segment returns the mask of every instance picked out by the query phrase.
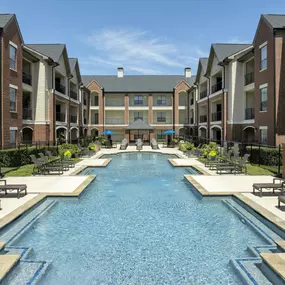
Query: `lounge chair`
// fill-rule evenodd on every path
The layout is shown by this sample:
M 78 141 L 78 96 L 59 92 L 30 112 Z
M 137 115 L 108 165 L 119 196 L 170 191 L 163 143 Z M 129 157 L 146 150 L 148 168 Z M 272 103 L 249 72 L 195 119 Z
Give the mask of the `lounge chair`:
M 225 152 L 225 156 L 222 157 L 218 157 L 217 160 L 212 161 L 208 159 L 209 160 L 205 161 L 205 165 L 207 168 L 208 166 L 210 170 L 212 170 L 216 169 L 218 165 L 222 165 L 223 164 L 227 165 L 234 162 L 236 159 L 232 157 L 233 150 L 229 150 L 226 154 Z
M 143 143 L 141 139 L 138 139 L 136 143 L 136 149 L 138 150 L 142 150 L 143 148 Z
M 36 169 L 39 171 L 37 172 L 45 175 L 46 174 L 50 174 L 52 172 L 57 172 L 59 174 L 63 174 L 63 167 L 55 166 L 53 166 L 49 164 L 47 164 L 43 161 L 41 161 L 34 156 L 36 155 L 30 155 L 30 157 L 32 161 L 34 164 L 33 173 L 35 173 L 34 170 Z
M 40 151 L 39 155 L 41 159 L 47 166 L 62 167 L 64 171 L 69 169 L 69 164 L 64 164 L 60 161 L 50 161 L 48 160 L 48 156 L 46 156 L 42 153 Z
M 253 186 L 253 193 L 255 193 L 255 190 L 260 191 L 260 197 L 262 197 L 262 190 L 264 189 L 268 189 L 268 190 L 272 189 L 274 194 L 276 189 L 284 193 L 285 185 L 285 180 L 283 179 L 278 178 L 274 178 L 273 181 L 273 183 L 254 183 Z
M 24 191 L 26 196 L 27 194 L 27 185 L 25 184 L 7 184 L 6 180 L 2 179 L 1 178 L 0 182 L 4 182 L 4 185 L 0 185 L 0 192 L 3 191 L 5 192 L 5 195 L 7 195 L 7 191 L 13 192 L 11 191 L 17 191 L 17 196 L 18 200 L 20 197 L 20 193 L 23 191 Z
M 123 139 L 120 146 L 120 150 L 126 150 L 128 146 L 128 143 L 126 139 Z
M 226 162 L 218 164 L 217 165 L 217 174 L 229 173 L 240 174 L 244 172 L 246 175 L 247 173 L 247 169 L 246 165 L 248 161 L 249 156 L 250 156 L 249 154 L 245 154 L 243 158 L 240 160 L 239 161 L 238 157 L 234 156 L 231 161 Z
M 48 157 L 49 157 L 49 160 L 52 164 L 52 162 L 56 162 L 60 161 L 63 164 L 69 165 L 67 166 L 71 168 L 75 167 L 75 164 L 73 160 L 69 159 L 69 157 L 68 156 L 64 156 L 63 159 L 60 160 L 60 158 L 54 157 L 53 157 L 51 152 L 47 150 L 46 152 L 45 152 Z
M 156 140 L 154 139 L 152 139 L 151 144 L 152 149 L 159 149 L 159 147 Z
M 60 160 L 60 158 L 52 155 L 51 151 L 47 150 L 45 152 L 46 156 L 48 156 L 50 162 L 56 161 Z
M 279 204 L 284 203 L 285 203 L 285 195 L 284 194 L 280 194 L 282 195 L 279 195 L 278 200 L 278 207 L 280 208 L 281 205 Z

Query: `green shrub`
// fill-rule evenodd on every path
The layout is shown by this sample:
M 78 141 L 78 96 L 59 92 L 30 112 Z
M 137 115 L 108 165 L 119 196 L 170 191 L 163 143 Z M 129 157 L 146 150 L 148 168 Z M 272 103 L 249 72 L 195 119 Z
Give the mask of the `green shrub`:
M 49 146 L 51 147 L 40 147 L 42 148 L 31 147 L 19 149 L 0 150 L 0 165 L 3 167 L 16 167 L 28 164 L 32 163 L 31 162 L 30 155 L 34 154 L 37 158 L 39 152 L 45 153 L 45 150 L 49 150 L 53 153 L 51 154 L 55 156 L 57 155 L 57 147 L 53 146 Z
M 70 151 L 68 150 L 67 149 L 64 153 L 64 157 L 72 158 L 71 157 L 72 155 Z
M 212 154 L 216 153 L 215 157 L 216 156 L 219 154 L 219 150 L 217 144 L 214 142 L 210 142 L 209 144 L 205 144 L 202 146 L 202 150 L 201 150 L 203 154 L 203 156 L 206 158 L 212 151 Z
M 64 155 L 65 151 L 70 151 L 72 157 L 76 156 L 74 155 L 76 154 L 80 152 L 80 151 L 79 147 L 75 144 L 63 144 L 58 147 L 59 154 L 62 158 Z
M 96 136 L 95 141 L 99 141 L 101 145 L 105 145 L 106 139 L 105 137 L 101 136 L 98 137 L 97 138 Z
M 179 144 L 179 149 L 180 151 L 185 152 L 187 150 L 192 150 L 194 148 L 194 144 L 193 144 L 189 142 L 180 141 Z
M 247 146 L 246 149 L 247 151 L 250 155 L 250 162 L 253 164 L 258 164 L 270 166 L 276 166 L 280 163 L 281 166 L 282 164 L 282 158 L 281 153 L 279 157 L 279 149 L 277 148 L 260 147 L 260 152 L 258 146 Z

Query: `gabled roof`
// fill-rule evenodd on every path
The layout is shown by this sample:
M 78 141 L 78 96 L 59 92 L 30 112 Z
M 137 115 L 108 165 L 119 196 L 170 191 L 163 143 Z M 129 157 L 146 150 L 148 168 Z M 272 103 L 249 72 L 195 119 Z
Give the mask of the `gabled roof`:
M 208 58 L 200 58 L 199 60 L 198 67 L 197 71 L 196 80 L 195 82 L 197 83 L 202 73 L 202 77 L 206 72 L 208 60 Z
M 211 45 L 210 53 L 209 58 L 207 65 L 206 74 L 209 74 L 210 72 L 211 67 L 213 60 L 215 54 L 217 58 L 219 63 L 229 56 L 234 54 L 250 46 L 250 44 L 238 44 L 220 43 L 216 43 Z
M 88 87 L 92 80 L 94 80 L 103 88 L 105 92 L 168 92 L 172 92 L 176 85 L 183 80 L 190 86 L 194 85 L 195 75 L 190 78 L 186 78 L 185 76 L 175 75 L 125 75 L 121 79 L 116 76 L 99 76 L 87 75 L 82 77 L 83 84 Z
M 5 28 L 6 26 L 15 15 L 16 14 L 0 14 L 0 28 Z
M 69 62 L 70 68 L 71 73 L 73 73 L 74 70 L 77 62 L 79 60 L 76 58 L 69 58 Z
M 283 14 L 264 14 L 260 17 L 263 17 L 272 28 L 277 29 L 284 28 L 285 30 L 285 15 Z
M 65 44 L 27 44 L 26 46 L 31 48 L 51 58 L 57 63 L 62 54 L 65 47 Z
M 81 83 L 81 81 L 82 81 L 80 72 L 79 63 L 77 58 L 68 58 L 69 61 L 70 71 L 71 74 L 75 74 L 76 73 L 78 78 L 78 82 Z
M 131 124 L 126 127 L 127 130 L 152 130 L 153 128 L 153 127 L 146 123 L 142 120 L 140 119 L 138 119 Z

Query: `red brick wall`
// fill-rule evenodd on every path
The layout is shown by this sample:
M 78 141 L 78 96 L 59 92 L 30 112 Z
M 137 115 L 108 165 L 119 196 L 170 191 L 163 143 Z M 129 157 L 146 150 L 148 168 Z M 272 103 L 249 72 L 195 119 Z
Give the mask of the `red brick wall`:
M 10 141 L 10 127 L 18 127 L 18 139 L 19 137 L 20 131 L 22 128 L 22 47 L 21 49 L 22 42 L 18 28 L 15 20 L 13 20 L 6 28 L 3 32 L 2 39 L 2 68 L 3 72 L 2 77 L 2 119 L 1 117 L 2 125 L 2 140 L 1 145 L 4 146 L 9 145 Z M 10 112 L 10 91 L 9 84 L 12 84 L 18 87 L 17 92 L 17 112 L 14 113 Z M 17 45 L 17 58 L 16 67 L 17 71 L 10 70 L 10 62 L 9 58 L 10 50 L 9 52 L 10 46 L 9 41 L 10 41 Z
M 99 107 L 99 124 L 103 124 L 104 120 L 104 111 L 103 113 L 104 107 L 103 109 L 104 103 L 103 90 L 101 88 L 95 81 L 92 81 L 88 87 L 88 88 L 92 94 L 92 91 L 96 91 L 98 93 Z

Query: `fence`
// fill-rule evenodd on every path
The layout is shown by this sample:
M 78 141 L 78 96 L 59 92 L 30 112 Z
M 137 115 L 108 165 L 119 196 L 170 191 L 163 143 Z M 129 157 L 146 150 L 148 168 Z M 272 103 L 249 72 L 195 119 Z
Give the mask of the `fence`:
M 249 154 L 249 162 L 253 165 L 261 167 L 274 173 L 278 176 L 282 176 L 282 150 L 281 145 L 277 146 L 273 146 L 255 143 L 256 142 L 243 142 L 227 141 L 212 139 L 205 138 L 196 136 L 185 136 L 182 138 L 186 141 L 193 143 L 196 147 L 200 145 L 207 144 L 211 142 L 216 142 L 218 146 L 220 154 L 231 149 L 236 149 L 239 153 L 240 157 L 244 156 L 245 154 Z

